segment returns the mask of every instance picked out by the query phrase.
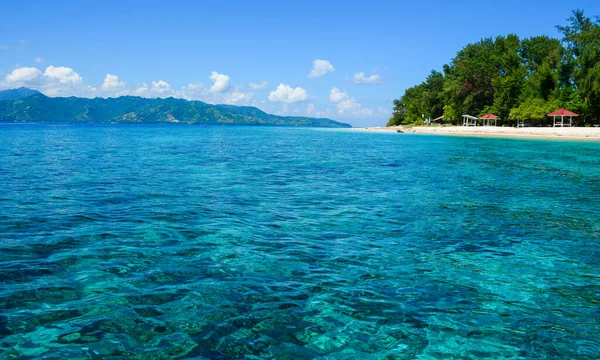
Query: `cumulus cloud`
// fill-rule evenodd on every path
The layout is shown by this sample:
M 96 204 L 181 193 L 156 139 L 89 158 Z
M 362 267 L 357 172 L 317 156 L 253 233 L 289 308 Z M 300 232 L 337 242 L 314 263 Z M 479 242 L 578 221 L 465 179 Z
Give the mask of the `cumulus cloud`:
M 212 87 L 211 86 L 211 91 L 214 93 L 221 93 L 226 91 L 230 88 L 230 84 L 231 80 L 229 76 L 213 71 L 209 77 L 209 79 L 213 81 L 214 83 Z
M 102 85 L 100 87 L 101 90 L 105 92 L 115 92 L 124 90 L 125 86 L 124 82 L 120 81 L 119 80 L 118 76 L 110 74 L 107 73 Z
M 34 67 L 24 67 L 13 70 L 6 78 L 5 81 L 10 84 L 14 84 L 15 86 L 20 85 L 26 85 L 30 83 L 35 82 L 41 78 L 42 74 L 40 70 Z
M 383 78 L 379 75 L 378 74 L 374 74 L 370 76 L 366 76 L 364 72 L 362 72 L 354 74 L 352 81 L 356 84 L 372 84 L 379 83 L 383 82 Z
M 337 109 L 339 114 L 343 115 L 344 114 L 356 116 L 372 115 L 373 113 L 372 109 L 363 108 L 362 105 L 353 98 L 349 98 L 336 104 Z
M 23 67 L 14 70 L 0 82 L 0 88 L 14 88 L 23 86 L 38 90 L 49 96 L 73 96 L 90 97 L 95 95 L 97 89 L 88 85 L 83 84 L 83 78 L 71 68 L 63 67 L 48 66 L 43 73 L 38 68 L 32 67 Z
M 144 83 L 143 84 L 136 88 L 134 94 L 138 96 L 143 96 L 147 95 L 149 90 L 147 85 L 148 84 Z
M 363 107 L 361 103 L 356 100 L 345 92 L 340 91 L 338 88 L 334 87 L 330 90 L 329 100 L 336 105 L 338 115 L 363 118 L 361 117 L 369 117 L 373 116 L 376 112 L 372 109 Z
M 152 81 L 152 85 L 150 90 L 151 94 L 152 94 L 158 97 L 166 97 L 173 96 L 173 90 L 171 86 L 166 82 L 162 80 L 158 80 L 160 81 Z
M 176 91 L 174 96 L 183 98 L 189 100 L 199 100 L 207 103 L 214 104 L 252 105 L 256 105 L 253 92 L 246 92 L 241 84 L 228 91 L 224 92 L 213 92 L 211 88 L 207 88 L 201 83 L 192 83 L 182 87 L 177 91 Z
M 245 89 L 243 85 L 232 87 L 228 76 L 224 78 L 216 74 L 214 83 L 207 87 L 200 83 L 191 83 L 178 89 L 173 88 L 169 83 L 164 80 L 152 81 L 148 83 L 143 83 L 137 87 L 129 88 L 117 75 L 107 74 L 101 85 L 97 88 L 85 84 L 83 78 L 72 68 L 61 66 L 49 66 L 43 71 L 35 67 L 24 67 L 15 69 L 6 76 L 0 78 L 0 89 L 14 88 L 24 86 L 41 91 L 48 96 L 75 96 L 84 97 L 134 95 L 145 97 L 173 97 L 191 100 L 198 100 L 213 104 L 229 104 L 255 106 L 266 103 L 266 100 L 260 104 L 254 100 L 254 93 Z M 300 101 L 307 96 L 305 90 L 298 88 L 290 90 L 287 101 Z M 214 92 L 216 83 L 218 90 L 227 87 L 228 91 Z M 259 88 L 265 86 L 261 81 Z
M 268 84 L 266 81 L 262 81 L 258 83 L 250 82 L 250 84 L 249 85 L 251 89 L 256 90 L 261 90 L 266 88 Z
M 275 90 L 271 91 L 268 97 L 269 100 L 275 102 L 280 102 L 290 104 L 305 101 L 309 98 L 306 90 L 300 87 L 292 88 L 291 86 L 281 83 Z
M 309 116 L 313 116 L 315 113 L 315 108 L 314 104 L 310 103 L 310 105 L 309 103 L 306 110 L 306 114 Z
M 60 67 L 48 66 L 44 72 L 44 76 L 49 78 L 58 80 L 60 83 L 65 84 L 69 83 L 74 84 L 81 84 L 83 81 L 82 77 L 71 68 L 65 67 Z
M 247 103 L 253 99 L 253 94 L 251 93 L 237 91 L 233 91 L 228 97 L 226 102 L 230 104 L 232 104 Z
M 313 69 L 308 75 L 309 78 L 318 77 L 320 77 L 335 70 L 334 66 L 328 61 L 326 60 L 317 59 L 313 61 Z
M 331 102 L 336 103 L 340 102 L 350 97 L 346 93 L 341 91 L 337 88 L 333 87 L 330 92 L 329 98 Z
M 45 61 L 46 60 L 40 57 L 37 57 L 35 60 L 35 62 L 40 63 L 44 63 Z

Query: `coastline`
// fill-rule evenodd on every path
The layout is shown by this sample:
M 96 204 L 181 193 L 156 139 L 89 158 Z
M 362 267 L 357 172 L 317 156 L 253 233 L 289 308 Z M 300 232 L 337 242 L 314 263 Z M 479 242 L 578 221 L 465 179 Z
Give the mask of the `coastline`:
M 348 130 L 357 131 L 398 133 L 398 129 L 403 133 L 426 134 L 460 136 L 489 137 L 514 138 L 539 139 L 556 139 L 575 140 L 600 141 L 600 127 L 527 127 L 522 128 L 506 127 L 481 126 L 475 127 L 453 126 L 420 126 L 414 127 L 396 126 L 390 127 L 376 127 L 354 128 Z

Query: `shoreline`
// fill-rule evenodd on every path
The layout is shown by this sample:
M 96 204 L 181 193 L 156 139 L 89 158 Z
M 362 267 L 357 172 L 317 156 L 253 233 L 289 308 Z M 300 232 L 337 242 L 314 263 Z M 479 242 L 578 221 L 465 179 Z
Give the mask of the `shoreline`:
M 593 141 L 600 141 L 600 127 L 525 127 L 521 128 L 507 127 L 480 126 L 476 127 L 452 126 L 420 126 L 414 127 L 396 126 L 390 127 L 368 127 L 347 129 L 354 131 L 376 132 L 397 133 L 399 132 L 411 134 L 445 135 L 456 136 L 487 137 L 506 138 L 539 139 L 578 140 Z

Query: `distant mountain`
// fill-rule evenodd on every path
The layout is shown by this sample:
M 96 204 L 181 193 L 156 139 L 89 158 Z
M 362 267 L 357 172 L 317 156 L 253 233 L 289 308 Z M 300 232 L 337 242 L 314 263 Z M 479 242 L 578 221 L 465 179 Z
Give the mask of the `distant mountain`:
M 39 91 L 21 87 L 22 88 L 5 90 L 0 91 L 0 101 L 9 100 L 11 101 L 18 100 L 34 95 L 38 94 L 42 94 Z
M 95 98 L 91 99 L 74 97 L 62 98 L 54 98 L 48 97 L 34 90 L 22 88 L 0 92 L 8 98 L 0 101 L 0 122 L 53 122 L 76 123 L 168 123 L 213 124 L 263 125 L 280 126 L 345 128 L 352 126 L 329 119 L 288 116 L 279 116 L 268 114 L 254 107 L 225 105 L 213 105 L 198 101 L 188 101 L 183 99 L 169 98 L 164 99 L 158 98 L 151 99 L 132 96 L 124 96 L 116 98 Z

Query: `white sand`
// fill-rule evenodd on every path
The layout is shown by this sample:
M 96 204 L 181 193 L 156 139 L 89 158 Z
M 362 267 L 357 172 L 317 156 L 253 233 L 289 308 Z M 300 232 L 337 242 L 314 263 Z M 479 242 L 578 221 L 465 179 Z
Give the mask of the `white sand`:
M 454 126 L 431 126 L 411 127 L 395 126 L 393 127 L 382 127 L 354 128 L 350 130 L 362 131 L 385 132 L 397 132 L 399 130 L 405 133 L 433 134 L 463 136 L 484 136 L 514 138 L 573 139 L 600 141 L 600 127 L 525 127 L 523 128 L 483 126 L 474 127 Z

